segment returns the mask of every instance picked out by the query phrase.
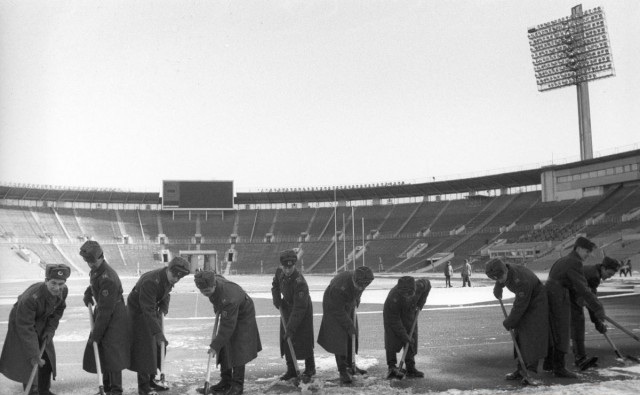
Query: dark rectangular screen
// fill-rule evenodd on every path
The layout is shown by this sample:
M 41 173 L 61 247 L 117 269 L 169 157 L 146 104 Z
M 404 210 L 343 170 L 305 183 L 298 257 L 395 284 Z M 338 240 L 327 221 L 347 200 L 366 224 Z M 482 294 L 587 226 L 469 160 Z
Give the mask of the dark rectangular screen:
M 163 183 L 163 196 L 162 203 L 163 209 L 234 209 L 234 200 L 233 181 L 165 181 Z

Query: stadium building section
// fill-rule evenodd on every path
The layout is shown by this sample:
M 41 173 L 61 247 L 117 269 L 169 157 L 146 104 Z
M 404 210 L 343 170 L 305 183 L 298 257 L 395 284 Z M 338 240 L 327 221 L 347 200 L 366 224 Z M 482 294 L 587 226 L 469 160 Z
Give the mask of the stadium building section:
M 398 183 L 340 188 L 305 188 L 236 193 L 234 210 L 163 210 L 160 194 L 99 190 L 78 190 L 23 186 L 0 186 L 0 247 L 17 262 L 68 263 L 79 270 L 85 267 L 76 252 L 81 242 L 88 239 L 97 240 L 103 245 L 107 259 L 124 274 L 135 274 L 166 263 L 174 255 L 190 255 L 193 268 L 211 268 L 228 273 L 272 273 L 278 265 L 278 251 L 289 248 L 298 248 L 301 268 L 308 273 L 329 273 L 364 264 L 379 272 L 440 272 L 440 265 L 451 260 L 456 271 L 468 258 L 476 270 L 481 270 L 485 261 L 495 256 L 543 270 L 568 249 L 577 235 L 588 235 L 611 257 L 637 261 L 640 248 L 640 149 L 579 162 L 479 177 L 415 184 Z

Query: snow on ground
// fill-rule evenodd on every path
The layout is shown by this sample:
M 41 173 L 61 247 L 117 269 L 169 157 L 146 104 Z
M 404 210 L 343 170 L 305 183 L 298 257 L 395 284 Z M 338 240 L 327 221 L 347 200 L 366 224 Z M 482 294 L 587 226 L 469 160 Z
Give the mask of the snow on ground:
M 387 395 L 423 393 L 408 381 L 389 381 L 379 375 L 357 376 L 353 386 L 340 386 L 335 369 L 335 361 L 332 355 L 316 354 L 317 376 L 313 382 L 298 389 L 291 384 L 279 382 L 278 375 L 249 379 L 245 384 L 245 394 L 285 394 L 294 393 L 326 395 L 382 394 Z M 640 365 L 635 364 L 627 367 L 604 368 L 595 370 L 590 376 L 589 382 L 569 385 L 545 385 L 537 387 L 503 387 L 506 389 L 482 389 L 464 390 L 452 389 L 442 392 L 427 392 L 431 394 L 456 395 L 525 394 L 631 395 L 640 393 Z M 473 288 L 461 288 L 459 279 L 453 279 L 454 288 L 444 288 L 444 279 L 430 276 L 433 287 L 424 309 L 444 309 L 482 307 L 484 303 L 495 301 L 490 281 L 478 275 L 472 279 Z M 186 327 L 204 333 L 210 330 L 211 314 L 205 316 L 176 319 L 168 318 L 173 323 L 167 327 L 172 349 L 206 353 L 202 339 L 190 336 L 178 336 Z M 185 360 L 168 378 L 173 386 L 170 395 L 180 394 L 197 395 L 196 388 L 202 384 L 203 368 L 201 363 L 194 364 L 192 360 Z M 238 283 L 256 299 L 270 299 L 271 275 L 257 276 L 227 276 L 230 280 Z M 397 277 L 378 276 L 364 293 L 361 302 L 365 304 L 383 304 L 390 288 L 397 284 Z M 56 341 L 62 349 L 65 343 L 85 342 L 88 328 L 82 323 L 71 330 L 56 335 Z M 321 302 L 323 293 L 332 276 L 309 276 L 307 278 L 311 291 L 312 300 Z M 64 395 L 85 395 L 92 384 L 85 379 L 60 377 L 60 384 L 65 381 L 80 380 L 69 388 L 65 388 Z M 71 296 L 81 296 L 88 283 L 88 278 L 75 277 L 68 282 Z M 276 356 L 260 366 L 251 363 L 247 365 L 248 371 L 257 371 L 266 368 L 279 372 L 282 362 Z M 379 370 L 384 361 L 377 358 L 364 355 L 357 357 L 358 366 L 365 369 L 375 367 Z M 76 317 L 86 318 L 86 309 L 79 307 L 69 307 L 65 313 L 64 321 L 74 322 Z M 192 278 L 188 278 L 175 286 L 174 293 L 198 293 L 194 286 Z M 10 305 L 15 303 L 16 295 L 0 294 L 0 305 Z M 123 277 L 123 288 L 128 292 L 138 278 L 132 277 Z M 0 385 L 0 394 L 20 393 L 15 386 L 8 387 Z M 217 381 L 219 374 L 215 368 L 211 376 L 212 383 Z M 505 288 L 504 298 L 509 299 L 514 296 Z M 612 287 L 623 282 L 619 280 L 605 284 Z M 5 377 L 0 377 L 0 384 L 7 383 Z M 134 388 L 128 387 L 126 393 L 131 393 Z M 35 279 L 25 284 L 43 280 Z M 27 288 L 20 283 L 19 289 Z M 8 317 L 0 317 L 3 321 Z M 6 325 L 6 321 L 0 323 Z

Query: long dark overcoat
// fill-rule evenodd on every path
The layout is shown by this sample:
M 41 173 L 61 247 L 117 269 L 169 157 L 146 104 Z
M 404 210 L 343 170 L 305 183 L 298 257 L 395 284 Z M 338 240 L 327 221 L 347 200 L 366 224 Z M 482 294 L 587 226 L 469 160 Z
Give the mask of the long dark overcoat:
M 255 313 L 255 309 L 253 301 L 240 286 L 219 276 L 216 276 L 216 290 L 208 299 L 213 305 L 214 313 L 220 313 L 218 332 L 210 347 L 216 351 L 217 362 L 226 365 L 219 358 L 220 350 L 225 347 L 227 355 L 230 359 L 227 366 L 241 366 L 253 360 L 262 349 Z
M 282 268 L 278 268 L 272 282 L 272 295 L 274 302 L 285 300 L 281 305 L 283 316 L 287 326 L 287 331 L 292 334 L 292 341 L 295 354 L 297 359 L 304 359 L 313 356 L 315 343 L 314 339 L 313 320 L 313 308 L 307 283 L 304 277 L 298 270 L 294 270 L 290 276 L 286 276 Z M 289 346 L 283 337 L 285 329 L 281 322 L 280 329 L 280 351 L 282 357 L 284 355 Z
M 425 288 L 415 293 L 408 301 L 403 299 L 397 292 L 397 286 L 390 291 L 383 308 L 383 323 L 385 331 L 385 349 L 395 352 L 399 352 L 406 343 L 413 324 L 417 317 L 419 311 L 423 309 L 431 289 L 431 285 L 428 279 L 422 279 L 426 284 Z M 413 349 L 413 354 L 417 354 L 417 349 L 419 330 L 418 322 L 415 322 L 415 327 L 412 337 L 415 344 L 409 346 Z
M 8 330 L 0 358 L 0 372 L 10 379 L 24 384 L 28 383 L 32 367 L 30 359 L 37 359 L 45 332 L 55 333 L 66 306 L 66 298 L 68 294 L 68 288 L 64 285 L 61 296 L 54 296 L 49 292 L 45 283 L 41 282 L 32 285 L 22 294 L 18 298 L 9 315 Z M 53 338 L 44 349 L 50 361 L 54 380 L 56 376 L 56 353 Z
M 409 334 L 415 317 L 415 308 L 412 298 L 407 298 L 398 291 L 397 285 L 390 290 L 390 291 L 385 301 L 383 309 L 384 340 L 385 350 L 396 352 L 400 351 L 405 344 L 410 340 Z M 417 331 L 414 331 L 413 338 L 417 339 Z
M 96 302 L 94 313 L 94 322 L 93 339 L 98 342 L 98 349 L 100 356 L 101 368 L 103 372 L 118 372 L 129 367 L 130 361 L 130 327 L 126 307 L 124 302 L 122 285 L 118 275 L 105 261 L 95 270 L 90 270 L 90 285 L 85 292 L 85 295 L 92 295 Z M 92 343 L 88 341 L 85 350 L 83 358 L 83 369 L 90 373 L 96 373 L 95 360 Z
M 556 261 L 550 270 L 546 284 L 549 306 L 549 323 L 551 331 L 553 346 L 559 351 L 567 353 L 569 349 L 571 317 L 571 302 L 573 298 L 579 297 L 583 299 L 586 306 L 597 315 L 604 313 L 602 305 L 589 288 L 583 272 L 582 258 L 574 251 L 572 252 Z
M 127 298 L 127 309 L 131 326 L 131 363 L 129 369 L 138 373 L 155 374 L 157 370 L 158 349 L 156 337 L 164 332 L 161 323 L 161 310 L 168 311 L 170 299 L 170 293 L 173 287 L 169 282 L 166 271 L 164 267 L 143 273 Z
M 357 321 L 354 326 L 353 313 L 362 293 L 357 290 L 353 282 L 353 272 L 347 271 L 338 274 L 333 278 L 324 293 L 323 298 L 323 314 L 317 342 L 321 346 L 328 352 L 339 355 L 349 355 L 348 344 L 348 330 L 354 327 L 356 334 L 356 352 L 358 347 L 358 330 Z
M 526 366 L 537 366 L 538 361 L 546 356 L 547 350 L 549 329 L 548 328 L 548 305 L 547 294 L 544 286 L 537 276 L 529 269 L 518 265 L 506 264 L 508 271 L 506 282 L 502 284 L 496 282 L 495 288 L 507 287 L 515 296 L 512 308 L 505 321 L 506 325 L 513 329 Z M 516 356 L 514 347 L 514 358 Z
M 585 333 L 584 300 L 576 295 L 574 291 L 570 291 L 571 307 L 571 338 L 575 341 L 584 343 Z M 600 263 L 595 265 L 583 266 L 583 272 L 589 288 L 593 294 L 597 296 L 597 289 L 602 280 L 600 269 L 602 265 Z M 598 321 L 591 310 L 588 310 L 592 322 L 595 323 Z

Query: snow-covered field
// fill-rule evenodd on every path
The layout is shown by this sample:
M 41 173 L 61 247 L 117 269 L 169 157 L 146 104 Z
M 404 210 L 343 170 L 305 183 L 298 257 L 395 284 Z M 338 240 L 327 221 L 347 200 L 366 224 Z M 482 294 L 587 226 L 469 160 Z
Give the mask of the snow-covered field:
M 281 394 L 301 392 L 307 394 L 405 394 L 418 393 L 479 395 L 490 394 L 594 394 L 615 395 L 640 393 L 640 366 L 636 364 L 610 364 L 589 372 L 580 382 L 568 385 L 557 384 L 542 373 L 540 378 L 547 384 L 539 387 L 520 387 L 506 382 L 500 377 L 495 377 L 489 385 L 471 385 L 464 383 L 465 373 L 446 366 L 435 366 L 427 350 L 420 353 L 416 359 L 427 375 L 423 380 L 388 381 L 383 377 L 386 370 L 383 343 L 375 329 L 375 347 L 364 348 L 357 359 L 358 366 L 369 370 L 370 374 L 357 377 L 352 386 L 339 386 L 334 358 L 320 347 L 316 347 L 317 375 L 313 383 L 299 387 L 277 381 L 283 371 L 285 362 L 280 358 L 277 342 L 278 315 L 270 304 L 271 276 L 227 276 L 247 290 L 255 301 L 263 348 L 258 358 L 247 365 L 246 394 Z M 170 351 L 167 357 L 166 375 L 171 387 L 168 395 L 181 394 L 196 395 L 196 387 L 201 387 L 206 369 L 206 346 L 212 325 L 212 313 L 210 304 L 200 296 L 193 284 L 192 276 L 177 284 L 173 294 L 170 312 L 165 322 Z M 69 279 L 70 293 L 67 310 L 55 338 L 59 361 L 59 375 L 52 387 L 53 392 L 60 394 L 79 395 L 94 394 L 97 388 L 95 377 L 81 370 L 81 357 L 89 330 L 86 310 L 81 303 L 81 296 L 88 283 L 87 278 L 76 278 Z M 425 308 L 425 315 L 450 312 L 456 321 L 447 323 L 455 335 L 455 327 L 468 323 L 463 319 L 471 312 L 479 316 L 498 310 L 495 305 L 490 281 L 477 274 L 472 280 L 473 288 L 461 288 L 459 279 L 453 279 L 454 288 L 443 288 L 444 280 L 436 276 L 431 278 L 433 287 Z M 380 320 L 383 301 L 398 278 L 378 276 L 362 296 L 361 312 L 364 322 Z M 18 294 L 37 279 L 19 282 L 1 282 L 0 301 L 0 334 L 3 343 L 6 334 L 8 313 Z M 507 351 L 500 354 L 500 359 L 509 360 L 510 339 L 498 321 L 491 325 L 493 330 L 500 331 L 500 336 L 487 335 L 487 341 L 477 347 L 499 347 Z M 313 302 L 321 302 L 323 292 L 332 276 L 307 276 Z M 0 376 L 0 394 L 21 394 L 21 385 Z M 137 394 L 134 372 L 124 371 L 125 394 Z M 449 380 L 446 391 L 437 391 L 430 383 L 437 378 Z M 634 287 L 615 279 L 603 287 L 620 288 L 623 284 L 628 292 L 634 292 Z M 137 278 L 123 278 L 123 287 L 127 293 L 132 287 Z M 319 305 L 315 303 L 316 331 L 322 311 Z M 216 383 L 219 377 L 217 370 L 212 373 L 212 381 Z M 640 333 L 640 322 L 633 327 L 634 332 Z M 513 296 L 505 290 L 504 296 L 507 301 Z M 421 323 L 421 331 L 428 329 L 427 324 Z M 469 338 L 460 338 L 459 343 L 469 342 Z

